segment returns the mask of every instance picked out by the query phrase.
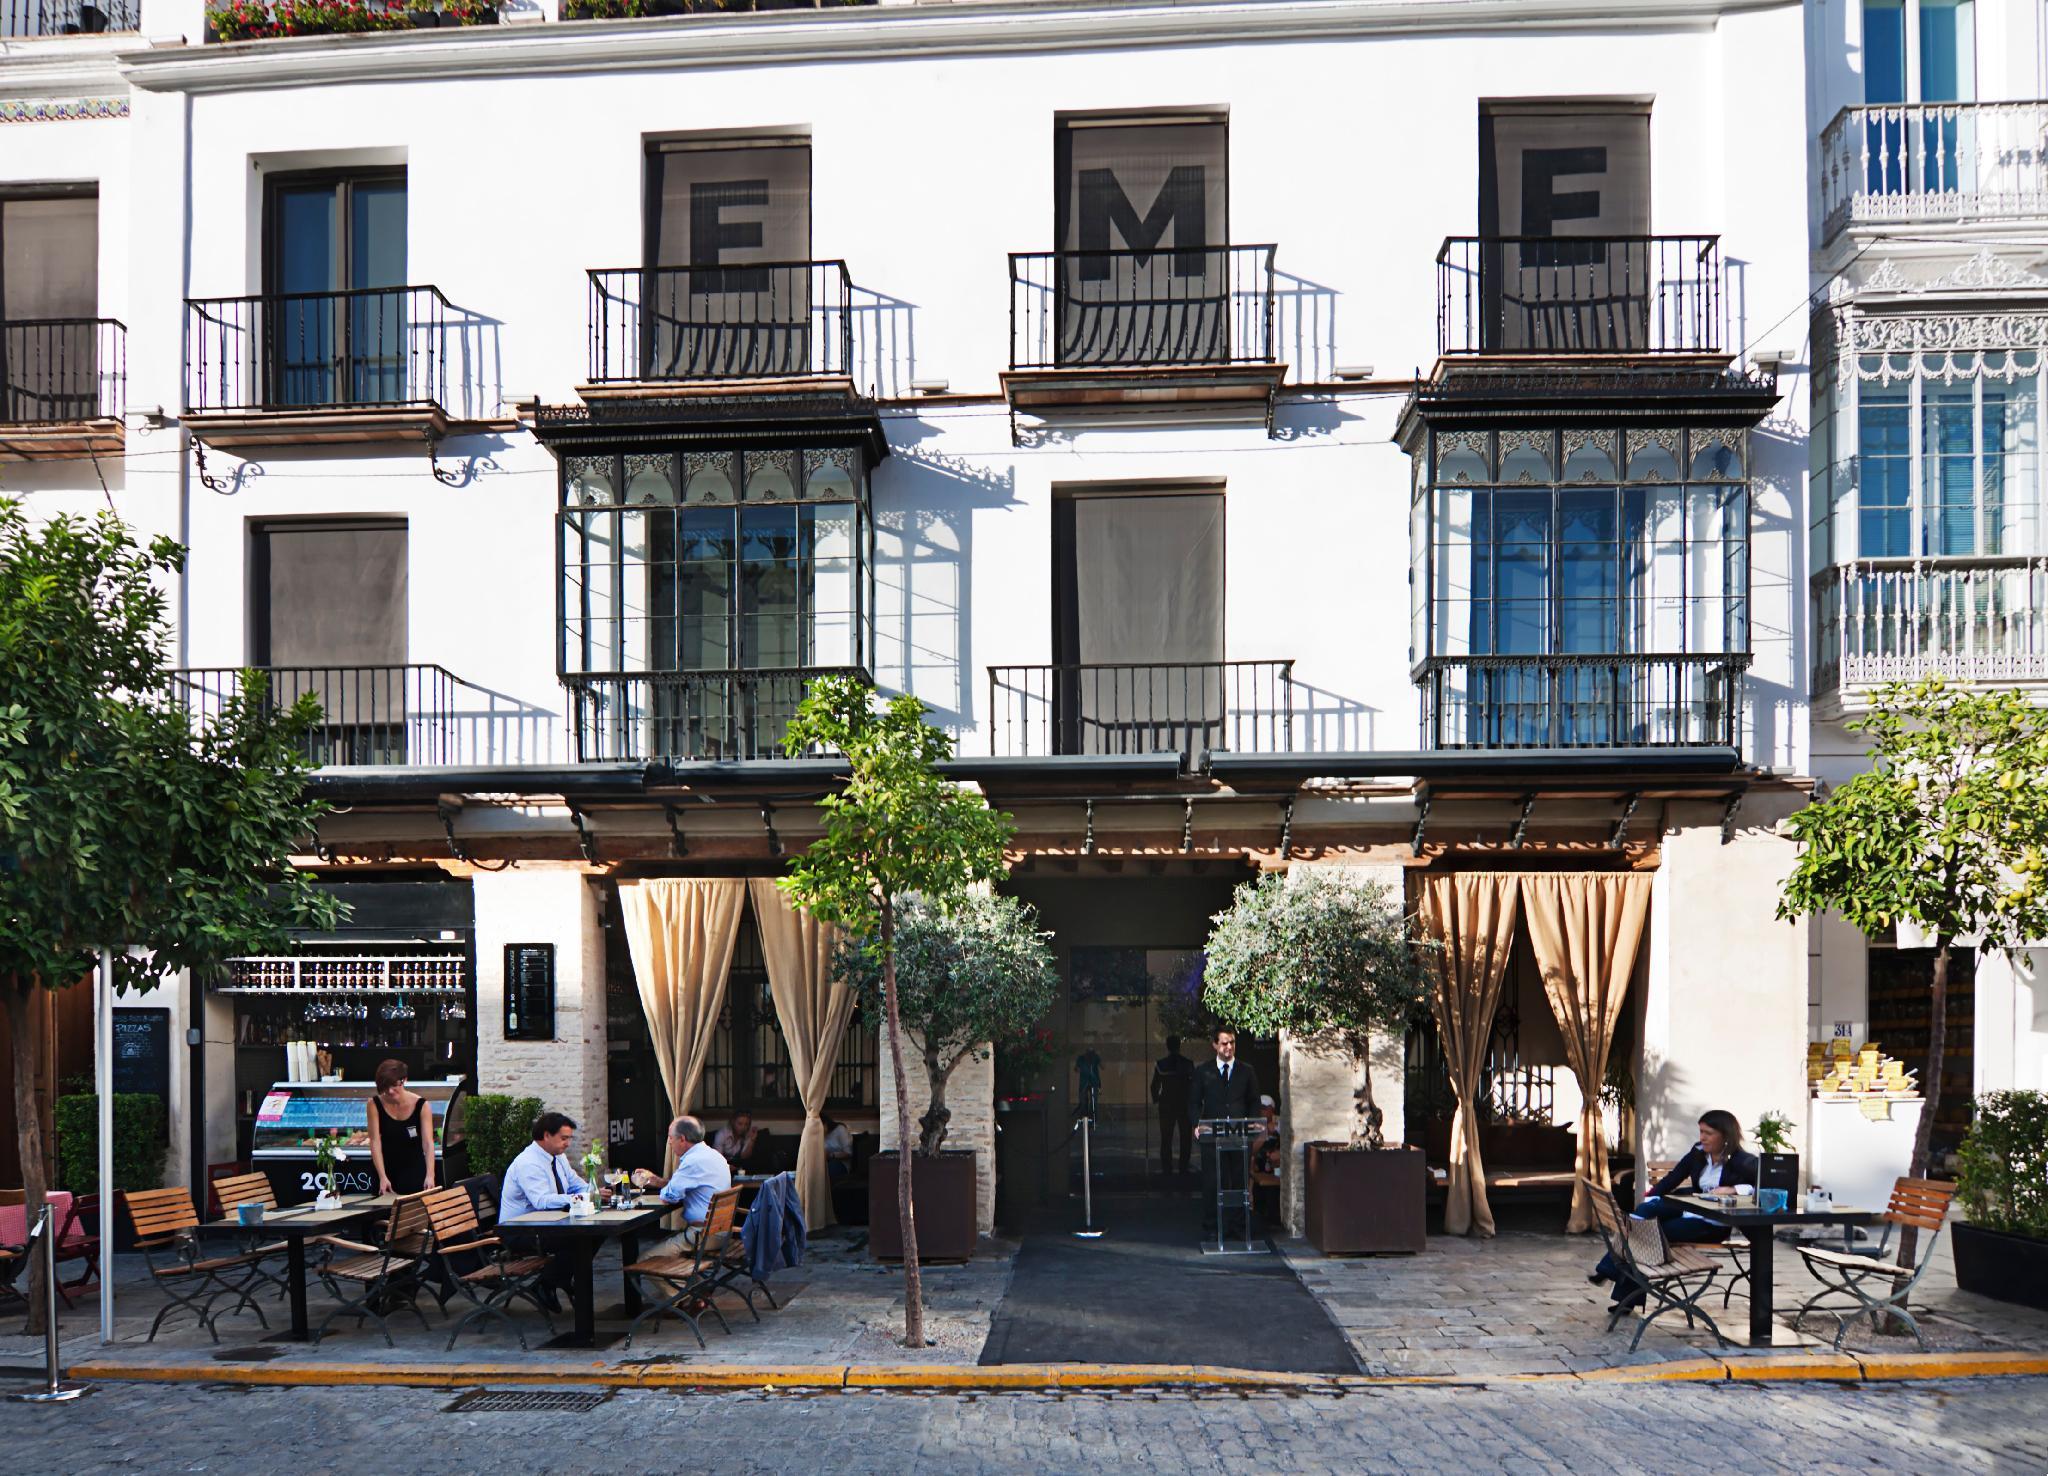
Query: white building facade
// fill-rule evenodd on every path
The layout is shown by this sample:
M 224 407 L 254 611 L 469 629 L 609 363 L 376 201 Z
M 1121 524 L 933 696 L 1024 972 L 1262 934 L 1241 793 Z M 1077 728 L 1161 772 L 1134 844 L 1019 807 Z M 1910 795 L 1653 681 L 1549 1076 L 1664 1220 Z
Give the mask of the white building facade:
M 1816 575 L 1869 552 L 1828 546 L 1808 488 L 1841 454 L 1808 442 L 1811 199 L 1806 59 L 1832 13 L 1769 0 L 1363 0 L 891 5 L 583 20 L 507 5 L 492 24 L 218 43 L 190 0 L 147 0 L 127 33 L 38 10 L 0 50 L 0 206 L 9 366 L 0 484 L 42 513 L 107 507 L 192 549 L 176 594 L 178 660 L 202 706 L 256 667 L 324 704 L 320 786 L 339 805 L 305 864 L 350 889 L 355 933 L 306 943 L 344 957 L 444 952 L 463 966 L 471 1024 L 414 1046 L 483 1087 L 542 1095 L 635 1152 L 661 1114 L 615 888 L 635 878 L 772 874 L 812 833 L 830 762 L 780 757 L 780 724 L 814 672 L 850 669 L 923 699 L 957 739 L 961 771 L 1019 818 L 1015 887 L 1047 917 L 1070 989 L 1050 1020 L 1063 1056 L 1097 1050 L 1127 1157 L 1152 1158 L 1142 1086 L 1166 1023 L 1158 1000 L 1239 880 L 1298 863 L 1362 867 L 1405 886 L 1440 870 L 1614 870 L 1651 875 L 1655 898 L 1615 1040 L 1651 1156 L 1675 1157 L 1704 1107 L 1801 1112 L 1808 1030 L 1832 1008 L 1806 932 L 1772 916 L 1792 848 L 1775 829 L 1839 742 L 1808 734 L 1807 681 L 1823 667 Z M 234 994 L 198 984 L 168 1002 L 201 1033 L 178 1149 L 189 1166 L 246 1157 L 254 1105 L 285 1056 Z M 1500 1029 L 1499 1093 L 1569 1125 L 1581 1097 L 1529 966 L 1516 964 Z M 784 1059 L 744 945 L 704 1106 L 791 1111 Z M 553 945 L 553 1039 L 522 1041 L 504 1029 L 508 945 Z M 1063 1137 L 1073 1083 L 1065 1063 L 1003 1089 Z M 857 1050 L 835 1112 L 871 1124 L 880 1075 Z M 1303 1075 L 1290 1146 L 1345 1126 Z M 1411 1041 L 1409 1108 L 1433 1112 L 1431 1053 Z M 984 1221 L 999 1192 L 987 1125 L 962 1130 L 983 1154 Z M 1979 271 L 1971 251 L 1926 270 Z

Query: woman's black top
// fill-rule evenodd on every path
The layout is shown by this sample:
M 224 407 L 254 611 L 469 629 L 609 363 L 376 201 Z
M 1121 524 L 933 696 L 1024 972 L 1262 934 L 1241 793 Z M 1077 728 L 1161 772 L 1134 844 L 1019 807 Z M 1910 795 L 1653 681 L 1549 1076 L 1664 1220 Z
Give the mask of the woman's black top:
M 1696 1143 L 1665 1177 L 1651 1188 L 1648 1197 L 1661 1197 L 1676 1192 L 1689 1192 L 1697 1189 L 1700 1175 L 1710 1162 L 1704 1148 Z M 1760 1182 L 1760 1161 L 1752 1154 L 1738 1148 L 1725 1157 L 1720 1184 L 1724 1186 L 1743 1184 L 1755 1186 Z
M 378 1130 L 382 1151 L 384 1174 L 396 1194 L 420 1193 L 425 1188 L 428 1145 L 424 1142 L 423 1117 L 427 1104 L 425 1097 L 418 1099 L 410 1116 L 402 1120 L 394 1117 L 386 1110 L 380 1098 L 372 1097 L 378 1117 Z

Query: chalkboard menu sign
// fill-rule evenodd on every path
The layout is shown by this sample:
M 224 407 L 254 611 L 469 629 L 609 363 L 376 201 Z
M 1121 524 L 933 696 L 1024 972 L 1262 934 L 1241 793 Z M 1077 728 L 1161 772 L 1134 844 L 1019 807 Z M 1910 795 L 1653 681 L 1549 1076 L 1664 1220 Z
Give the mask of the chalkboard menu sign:
M 555 1038 L 555 946 L 551 944 L 509 944 L 505 946 L 504 1040 L 551 1040 Z
M 113 1089 L 116 1094 L 150 1094 L 169 1100 L 170 1011 L 165 1008 L 117 1008 L 112 1015 L 113 1045 Z

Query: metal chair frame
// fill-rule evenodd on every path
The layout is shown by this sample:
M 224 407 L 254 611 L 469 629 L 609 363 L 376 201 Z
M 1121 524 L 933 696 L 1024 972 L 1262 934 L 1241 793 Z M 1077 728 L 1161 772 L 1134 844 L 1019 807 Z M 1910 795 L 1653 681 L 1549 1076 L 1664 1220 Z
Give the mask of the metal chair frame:
M 1798 1329 L 1809 1312 L 1819 1311 L 1837 1316 L 1838 1328 L 1833 1347 L 1839 1352 L 1855 1319 L 1868 1314 L 1874 1333 L 1882 1327 L 1881 1314 L 1890 1313 L 1907 1325 L 1922 1352 L 1927 1351 L 1927 1342 L 1906 1304 L 1933 1261 L 1936 1241 L 1957 1188 L 1956 1184 L 1902 1177 L 1896 1181 L 1883 1222 L 1884 1230 L 1878 1245 L 1866 1252 L 1836 1251 L 1802 1245 L 1797 1248 L 1810 1273 L 1822 1284 L 1820 1291 L 1803 1303 L 1792 1325 Z M 1916 1266 L 1889 1259 L 1894 1227 L 1910 1227 L 1927 1233 L 1927 1245 Z M 1846 1303 L 1828 1303 L 1836 1297 L 1846 1297 Z
M 424 1311 L 418 1305 L 430 1224 L 423 1193 L 396 1198 L 381 1246 L 373 1246 L 336 1236 L 321 1236 L 313 1243 L 325 1246 L 328 1253 L 316 1270 L 323 1286 L 338 1304 L 312 1334 L 316 1347 L 337 1318 L 354 1315 L 360 1329 L 368 1319 L 376 1322 L 390 1347 L 396 1348 L 386 1316 L 402 1308 L 410 1311 L 420 1320 L 423 1330 L 430 1330 Z M 349 1288 L 359 1289 L 352 1297 Z
M 508 1312 L 514 1301 L 527 1301 L 540 1313 L 551 1338 L 556 1330 L 540 1290 L 551 1261 L 543 1254 L 515 1256 L 499 1236 L 483 1234 L 470 1192 L 460 1186 L 429 1191 L 424 1197 L 430 1221 L 429 1253 L 441 1274 L 443 1292 L 438 1301 L 443 1310 L 459 1291 L 470 1308 L 451 1330 L 447 1347 L 452 1351 L 462 1332 L 477 1321 L 496 1317 L 514 1331 L 523 1350 L 529 1347 L 524 1333 Z M 464 1271 L 453 1258 L 475 1254 L 483 1259 L 483 1265 Z
M 707 1310 L 729 1335 L 731 1328 L 713 1299 L 726 1285 L 731 1268 L 727 1259 L 729 1247 L 738 1242 L 733 1232 L 740 1190 L 736 1186 L 713 1194 L 702 1222 L 685 1230 L 684 1239 L 690 1243 L 690 1255 L 651 1256 L 624 1268 L 648 1303 L 631 1325 L 623 1346 L 629 1348 L 643 1323 L 656 1322 L 666 1314 L 688 1323 L 702 1350 L 707 1347 L 699 1321 Z M 673 1288 L 667 1296 L 650 1296 L 643 1283 L 651 1279 Z
M 1668 1311 L 1684 1314 L 1689 1329 L 1701 1320 L 1724 1348 L 1729 1343 L 1710 1314 L 1698 1303 L 1711 1289 L 1720 1272 L 1719 1265 L 1689 1245 L 1669 1243 L 1659 1222 L 1625 1217 L 1611 1190 L 1581 1177 L 1594 1206 L 1596 1223 L 1610 1253 L 1622 1269 L 1621 1280 L 1642 1289 L 1646 1298 L 1657 1303 L 1654 1309 L 1640 1316 L 1628 1350 L 1634 1352 L 1651 1322 Z M 1614 1306 L 1605 1331 L 1613 1332 L 1623 1317 L 1635 1315 L 1625 1299 Z M 1652 1262 L 1637 1254 L 1637 1236 L 1654 1241 L 1659 1258 Z
M 190 1312 L 218 1344 L 218 1318 L 248 1308 L 267 1331 L 268 1323 L 252 1292 L 260 1280 L 270 1279 L 262 1264 L 283 1247 L 273 1246 L 222 1257 L 205 1257 L 200 1225 L 185 1189 L 167 1189 L 124 1192 L 121 1197 L 136 1235 L 135 1248 L 142 1252 L 152 1280 L 167 1300 L 153 1321 L 147 1340 L 152 1342 L 163 1325 L 181 1312 Z M 213 1303 L 225 1297 L 234 1304 L 216 1312 Z M 244 1274 L 236 1281 L 226 1273 L 239 1270 Z M 181 1293 L 181 1284 L 193 1289 Z

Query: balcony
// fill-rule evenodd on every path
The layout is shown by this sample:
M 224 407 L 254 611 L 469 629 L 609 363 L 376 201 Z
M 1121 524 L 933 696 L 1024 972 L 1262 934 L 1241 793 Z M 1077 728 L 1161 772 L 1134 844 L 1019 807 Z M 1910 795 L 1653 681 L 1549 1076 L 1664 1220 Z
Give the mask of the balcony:
M 1276 359 L 1274 245 L 1010 254 L 1010 370 L 1002 377 L 1012 411 L 1140 404 L 1249 404 L 1263 407 L 1270 430 L 1272 396 L 1286 370 Z
M 829 379 L 849 377 L 853 360 L 852 282 L 842 260 L 699 267 L 599 270 L 589 271 L 590 387 L 722 381 Z
M 435 286 L 409 286 L 312 293 L 187 300 L 185 378 L 186 422 L 202 441 L 219 446 L 425 439 L 431 442 L 447 433 L 455 401 L 451 306 Z
M 2037 221 L 2048 215 L 2048 101 L 1890 104 L 1844 108 L 1822 133 L 1820 191 L 1824 238 L 1855 226 Z
M 1294 740 L 1292 660 L 1188 663 L 995 666 L 989 668 L 990 756 L 1018 758 L 1078 755 L 1146 755 L 1173 752 L 1192 758 L 1210 750 L 1257 754 L 1292 752 Z
M 1838 704 L 1851 689 L 1897 680 L 1910 681 L 1931 675 L 1980 683 L 2048 682 L 2048 555 L 1907 559 L 1859 559 L 1821 571 L 1812 578 L 1816 629 L 1815 693 L 1836 692 Z
M 0 462 L 67 459 L 118 453 L 122 449 L 126 380 L 125 326 L 112 319 L 75 318 L 0 321 Z
M 267 705 L 285 707 L 309 692 L 321 704 L 322 720 L 310 733 L 303 752 L 317 765 L 421 766 L 428 765 L 493 765 L 550 762 L 558 754 L 559 716 L 466 682 L 437 664 L 187 668 L 174 672 L 175 689 L 187 708 L 200 718 L 211 718 L 242 693 L 247 670 L 263 676 Z
M 843 666 L 569 674 L 561 677 L 569 695 L 570 725 L 576 762 L 727 761 L 783 758 L 783 734 L 812 681 L 825 675 L 841 675 L 871 681 L 865 669 Z
M 1424 743 L 1431 749 L 1738 747 L 1741 740 L 1741 682 L 1750 659 L 1746 652 L 1704 655 L 1500 655 L 1427 658 L 1417 670 Z
M 0 39 L 8 40 L 116 32 L 133 32 L 139 30 L 140 0 L 0 0 Z
M 1447 237 L 1437 257 L 1439 354 L 1567 357 L 1662 355 L 1721 356 L 1724 352 L 1719 236 L 1629 236 L 1625 237 Z

